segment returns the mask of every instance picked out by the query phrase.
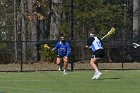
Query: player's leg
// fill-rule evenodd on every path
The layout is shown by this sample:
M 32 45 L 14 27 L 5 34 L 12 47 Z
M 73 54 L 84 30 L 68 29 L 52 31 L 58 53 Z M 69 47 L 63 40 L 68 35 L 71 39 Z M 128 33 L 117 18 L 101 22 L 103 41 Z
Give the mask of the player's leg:
M 59 66 L 59 68 L 60 70 L 58 71 L 62 71 L 64 64 L 62 59 Z
M 67 57 L 63 57 L 64 65 L 64 74 L 67 74 L 68 60 L 68 58 Z
M 97 59 L 95 58 L 91 58 L 90 63 L 90 64 L 95 71 L 95 73 L 99 73 L 98 67 L 97 67 L 96 63 Z
M 98 79 L 102 73 L 98 70 L 98 66 L 96 64 L 97 59 L 99 59 L 103 57 L 104 57 L 105 52 L 104 49 L 100 49 L 98 50 L 97 50 L 93 53 L 90 63 L 92 67 L 95 71 L 95 74 L 92 79 Z
M 98 79 L 102 73 L 99 71 L 97 66 L 95 62 L 98 60 L 95 58 L 91 58 L 90 63 L 90 64 L 95 71 L 95 73 L 93 77 L 91 78 L 94 79 Z
M 56 63 L 59 67 L 59 71 L 63 70 L 62 69 L 62 61 L 61 63 L 62 59 L 61 57 L 57 57 L 56 62 Z

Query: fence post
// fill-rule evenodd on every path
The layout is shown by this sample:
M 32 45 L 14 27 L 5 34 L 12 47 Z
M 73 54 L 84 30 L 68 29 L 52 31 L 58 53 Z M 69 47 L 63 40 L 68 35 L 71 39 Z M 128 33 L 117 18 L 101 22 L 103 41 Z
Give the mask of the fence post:
M 71 8 L 70 6 L 71 12 L 70 10 L 71 14 L 71 35 L 72 47 L 72 54 L 71 67 L 72 72 L 74 69 L 74 49 L 73 51 L 74 47 L 74 40 L 73 27 L 74 23 L 73 25 L 73 7 L 74 9 L 73 4 L 73 0 L 71 0 Z
M 124 62 L 122 62 L 122 72 L 124 69 Z

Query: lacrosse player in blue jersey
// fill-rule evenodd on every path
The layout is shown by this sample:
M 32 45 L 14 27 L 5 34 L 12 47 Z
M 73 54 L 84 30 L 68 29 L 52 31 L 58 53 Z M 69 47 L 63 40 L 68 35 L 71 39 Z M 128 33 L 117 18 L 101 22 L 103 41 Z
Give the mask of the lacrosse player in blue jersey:
M 56 64 L 59 65 L 59 70 L 62 70 L 62 65 L 63 63 L 61 62 L 64 62 L 64 69 L 63 74 L 65 74 L 66 76 L 67 72 L 68 62 L 68 57 L 70 53 L 70 46 L 68 42 L 66 41 L 65 40 L 64 36 L 62 33 L 60 36 L 60 41 L 58 42 L 57 43 L 53 49 L 52 50 L 53 52 L 56 48 L 57 52 L 57 55 Z
M 91 48 L 93 52 L 90 62 L 90 64 L 95 71 L 95 73 L 93 77 L 91 78 L 94 79 L 98 79 L 102 73 L 98 70 L 98 68 L 96 64 L 97 59 L 99 59 L 103 57 L 105 53 L 104 48 L 103 48 L 101 40 L 95 35 L 91 33 L 90 32 L 90 37 L 88 38 L 86 48 Z

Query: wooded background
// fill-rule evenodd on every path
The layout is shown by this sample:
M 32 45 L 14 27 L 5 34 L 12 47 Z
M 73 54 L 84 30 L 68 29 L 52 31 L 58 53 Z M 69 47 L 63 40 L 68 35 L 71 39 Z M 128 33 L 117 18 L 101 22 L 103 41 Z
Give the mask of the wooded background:
M 47 43 L 51 48 L 55 45 L 55 40 L 59 40 L 58 35 L 63 32 L 66 37 L 71 43 L 73 58 L 72 56 L 73 61 L 77 61 L 86 60 L 90 58 L 90 52 L 84 49 L 85 42 L 88 37 L 90 32 L 95 32 L 100 38 L 104 36 L 111 28 L 113 25 L 116 29 L 116 33 L 109 38 L 105 39 L 103 42 L 106 49 L 106 61 L 113 62 L 111 61 L 118 62 L 131 62 L 138 61 L 139 55 L 139 49 L 134 49 L 131 42 L 135 42 L 139 43 L 140 37 L 140 23 L 139 25 L 140 19 L 140 4 L 139 0 L 0 0 L 0 60 L 1 64 L 13 63 L 17 63 L 21 62 L 26 63 L 44 61 L 52 61 L 55 54 L 49 54 L 51 50 L 45 50 L 42 46 Z

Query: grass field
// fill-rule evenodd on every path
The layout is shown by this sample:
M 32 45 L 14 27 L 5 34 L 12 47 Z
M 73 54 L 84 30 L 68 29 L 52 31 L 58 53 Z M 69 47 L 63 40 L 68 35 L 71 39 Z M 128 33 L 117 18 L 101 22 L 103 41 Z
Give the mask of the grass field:
M 102 75 L 99 80 L 91 80 L 93 73 L 91 70 L 87 71 L 77 71 L 69 72 L 68 75 L 63 76 L 62 73 L 62 72 L 55 71 L 41 72 L 0 72 L 0 93 L 140 93 L 140 72 L 139 70 L 135 70 L 117 71 L 110 71 L 112 70 L 106 71 L 102 71 L 103 74 Z

